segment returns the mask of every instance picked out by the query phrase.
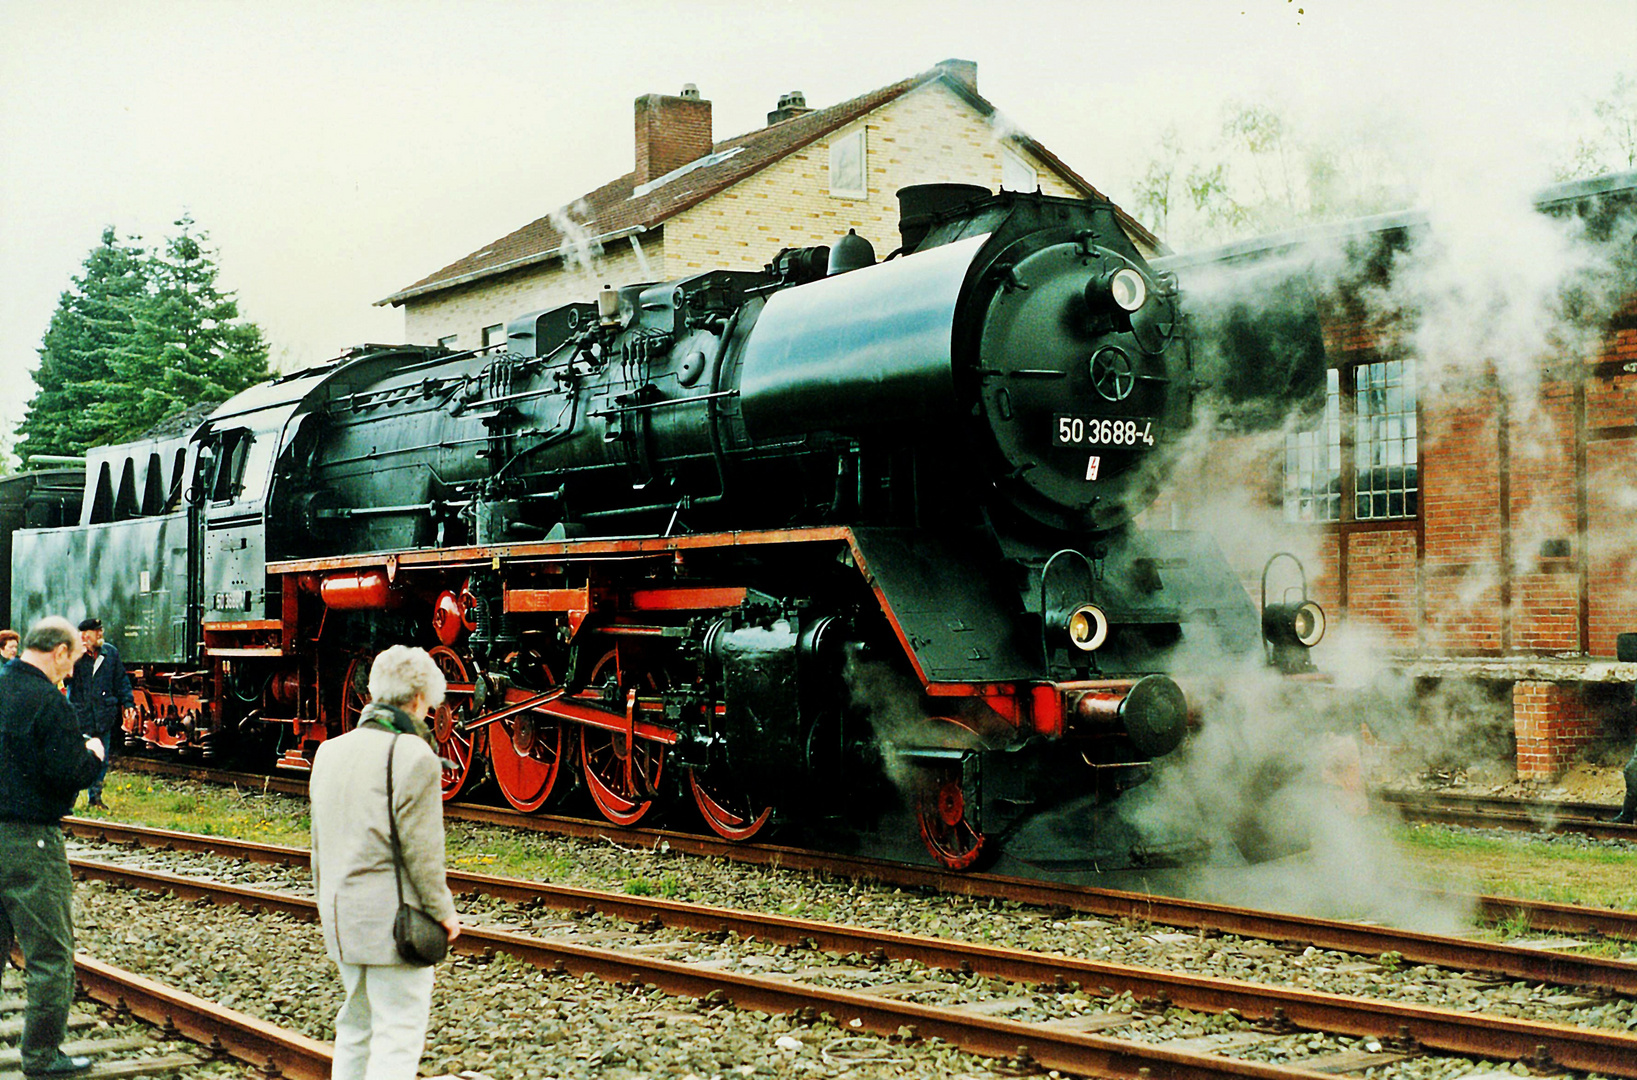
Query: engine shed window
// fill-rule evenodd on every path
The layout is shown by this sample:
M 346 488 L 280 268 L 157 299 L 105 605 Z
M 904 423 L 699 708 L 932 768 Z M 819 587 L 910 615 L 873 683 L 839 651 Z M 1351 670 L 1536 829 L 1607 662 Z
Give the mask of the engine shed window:
M 506 341 L 506 332 L 504 324 L 494 324 L 483 328 L 482 333 L 482 347 L 487 348 L 494 346 L 503 345 Z
M 1327 373 L 1327 390 L 1323 418 L 1315 430 L 1287 435 L 1284 471 L 1284 517 L 1289 522 L 1313 522 L 1336 521 L 1341 519 L 1342 439 L 1340 372 L 1331 368 Z
M 1001 187 L 1005 190 L 1034 193 L 1038 187 L 1038 173 L 1022 156 L 1011 150 L 1003 147 L 1001 153 Z
M 1413 517 L 1419 512 L 1417 401 L 1413 361 L 1397 360 L 1361 365 L 1355 369 L 1355 516 L 1358 521 Z
M 831 196 L 849 198 L 867 198 L 866 139 L 866 130 L 861 128 L 857 131 L 832 139 L 829 149 L 829 188 Z
M 1327 372 L 1324 417 L 1316 429 L 1285 436 L 1285 521 L 1340 522 L 1391 521 L 1417 517 L 1421 511 L 1420 437 L 1416 427 L 1415 361 L 1411 360 L 1383 360 Z

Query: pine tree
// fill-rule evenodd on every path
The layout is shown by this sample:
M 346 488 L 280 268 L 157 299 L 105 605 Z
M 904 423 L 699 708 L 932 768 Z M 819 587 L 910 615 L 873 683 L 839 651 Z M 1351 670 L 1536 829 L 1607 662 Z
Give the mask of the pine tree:
M 112 357 L 113 370 L 126 392 L 99 402 L 95 413 L 126 438 L 136 437 L 166 417 L 203 402 L 220 401 L 268 377 L 268 347 L 258 326 L 240 320 L 236 297 L 218 289 L 215 253 L 208 246 L 208 233 L 195 231 L 195 222 L 186 215 L 175 223 L 181 231 L 166 242 L 163 251 L 146 260 L 151 291 L 134 314 L 132 333 Z
M 70 289 L 63 293 L 40 347 L 41 362 L 34 375 L 37 390 L 17 431 L 19 455 L 42 454 L 80 455 L 90 446 L 109 441 L 113 431 L 95 416 L 95 406 L 116 393 L 113 355 L 129 340 L 134 328 L 134 313 L 146 300 L 148 293 L 147 253 L 131 237 L 122 243 L 111 225 L 103 230 L 100 245 L 86 257 L 82 274 L 74 278 Z
M 189 216 L 175 222 L 180 230 L 157 252 L 147 252 L 130 239 L 120 244 L 112 226 L 104 230 L 101 243 L 85 260 L 84 271 L 62 297 L 41 345 L 41 364 L 34 374 L 37 390 L 19 430 L 19 454 L 83 454 L 89 447 L 134 440 L 167 417 L 207 402 L 219 402 L 268 376 L 268 346 L 258 326 L 240 320 L 235 296 L 218 288 L 215 253 Z

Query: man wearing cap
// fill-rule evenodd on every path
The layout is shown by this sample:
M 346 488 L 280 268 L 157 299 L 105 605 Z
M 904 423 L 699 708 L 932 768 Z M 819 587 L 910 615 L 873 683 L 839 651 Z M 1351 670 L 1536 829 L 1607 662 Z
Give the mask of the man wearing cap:
M 81 736 L 73 710 L 55 687 L 71 671 L 83 647 L 71 623 L 60 617 L 46 617 L 34 625 L 23 639 L 21 656 L 0 667 L 0 963 L 10 952 L 13 939 L 20 945 L 26 966 L 26 1002 L 20 1048 L 22 1072 L 29 1077 L 60 1077 L 88 1071 L 91 1059 L 66 1055 L 61 1050 L 74 991 L 72 880 L 59 820 L 72 809 L 79 790 L 99 774 L 104 748 L 98 740 Z
M 68 685 L 70 699 L 77 715 L 80 729 L 84 735 L 99 739 L 108 750 L 107 758 L 113 757 L 115 728 L 119 727 L 124 711 L 134 706 L 132 687 L 116 649 L 103 641 L 103 625 L 97 618 L 86 618 L 78 625 L 85 652 L 75 664 Z M 101 770 L 89 787 L 89 806 L 107 809 L 101 797 L 108 765 L 104 759 Z

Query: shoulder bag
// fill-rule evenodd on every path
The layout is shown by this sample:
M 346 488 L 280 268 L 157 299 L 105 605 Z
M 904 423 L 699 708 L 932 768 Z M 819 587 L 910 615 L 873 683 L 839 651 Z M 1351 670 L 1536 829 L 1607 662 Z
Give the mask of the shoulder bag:
M 387 793 L 390 837 L 399 904 L 393 925 L 394 940 L 398 954 L 406 963 L 416 966 L 431 966 L 444 959 L 448 951 L 448 934 L 442 924 L 423 911 L 405 902 L 402 883 L 402 857 L 392 798 L 393 787 L 392 766 L 398 734 L 394 734 L 387 760 Z

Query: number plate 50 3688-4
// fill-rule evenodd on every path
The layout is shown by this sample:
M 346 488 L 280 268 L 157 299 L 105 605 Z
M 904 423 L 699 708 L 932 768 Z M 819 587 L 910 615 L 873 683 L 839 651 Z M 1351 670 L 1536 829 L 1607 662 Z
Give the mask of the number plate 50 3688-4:
M 1154 445 L 1156 433 L 1155 424 L 1151 418 L 1107 418 L 1061 415 L 1054 416 L 1052 436 L 1053 445 L 1063 447 L 1145 447 Z

